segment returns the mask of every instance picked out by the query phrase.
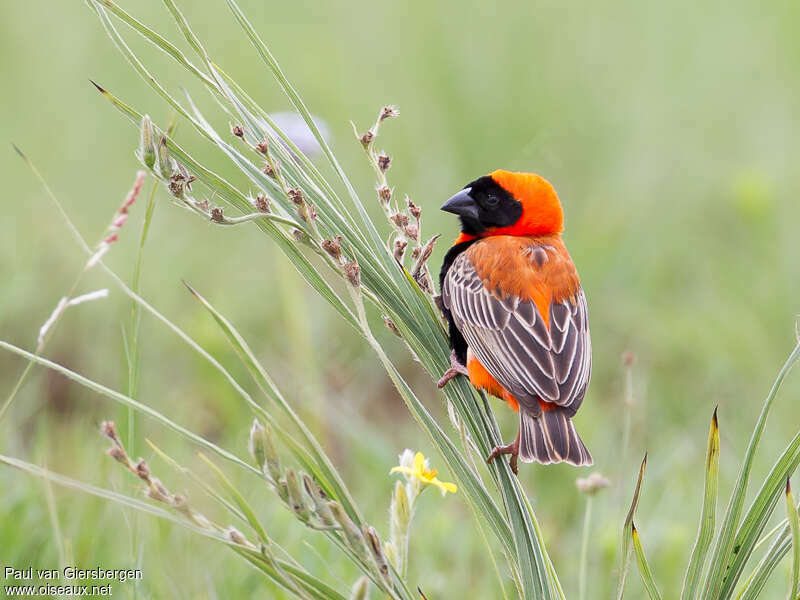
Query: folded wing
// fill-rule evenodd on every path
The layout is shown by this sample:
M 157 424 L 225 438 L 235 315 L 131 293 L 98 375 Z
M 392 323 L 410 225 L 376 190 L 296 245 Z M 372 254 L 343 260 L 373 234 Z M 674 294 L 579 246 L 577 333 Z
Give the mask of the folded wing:
M 549 328 L 535 301 L 506 293 L 498 286 L 488 290 L 470 259 L 470 252 L 463 252 L 454 261 L 445 278 L 442 290 L 442 299 L 473 354 L 495 379 L 529 412 L 538 415 L 540 411 L 539 399 L 565 407 L 570 417 L 577 411 L 584 397 L 591 370 L 591 345 L 585 296 L 580 286 L 570 297 L 548 303 Z M 529 269 L 546 269 L 549 265 L 529 261 Z

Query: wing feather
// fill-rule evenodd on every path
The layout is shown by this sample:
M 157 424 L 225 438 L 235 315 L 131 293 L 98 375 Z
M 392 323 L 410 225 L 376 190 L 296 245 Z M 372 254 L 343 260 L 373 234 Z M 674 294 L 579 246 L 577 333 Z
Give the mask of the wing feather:
M 568 407 L 571 416 L 577 411 L 584 397 L 591 370 L 591 345 L 585 296 L 580 287 L 573 297 L 549 304 L 549 328 L 533 300 L 522 300 L 516 296 L 503 296 L 486 288 L 465 251 L 452 264 L 443 282 L 442 298 L 470 349 L 493 377 L 528 411 L 539 414 L 539 399 Z M 542 268 L 539 263 L 530 268 Z

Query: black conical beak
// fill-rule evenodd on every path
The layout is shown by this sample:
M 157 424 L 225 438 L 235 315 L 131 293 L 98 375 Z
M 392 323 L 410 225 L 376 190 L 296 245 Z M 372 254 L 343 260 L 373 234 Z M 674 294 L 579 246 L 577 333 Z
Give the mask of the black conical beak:
M 479 220 L 478 207 L 474 199 L 470 196 L 471 188 L 465 188 L 450 198 L 441 206 L 441 210 L 461 216 L 470 218 L 474 220 Z

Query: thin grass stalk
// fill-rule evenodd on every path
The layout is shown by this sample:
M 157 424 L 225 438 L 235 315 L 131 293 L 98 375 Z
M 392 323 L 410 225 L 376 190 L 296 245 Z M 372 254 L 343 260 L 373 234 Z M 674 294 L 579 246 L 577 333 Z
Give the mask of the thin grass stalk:
M 128 384 L 127 393 L 129 397 L 136 398 L 138 394 L 138 384 L 140 353 L 139 342 L 141 319 L 141 309 L 137 302 L 132 302 L 129 339 L 126 349 L 128 358 Z M 145 210 L 144 220 L 138 246 L 137 255 L 132 283 L 132 288 L 135 293 L 139 294 L 141 290 L 141 274 L 144 255 L 144 248 L 155 208 L 155 196 L 158 189 L 158 182 L 154 182 Z M 135 413 L 129 407 L 127 417 L 127 437 L 126 441 L 131 453 L 135 455 Z
M 579 600 L 585 600 L 586 596 L 587 580 L 588 550 L 592 516 L 592 507 L 593 499 L 592 495 L 587 495 L 586 501 L 581 542 L 579 563 L 578 582 L 579 594 L 578 596 Z
M 85 377 L 59 364 L 20 348 L 4 341 L 0 340 L 0 349 L 7 350 L 24 358 L 61 374 L 75 382 L 123 405 L 132 407 L 137 411 L 151 418 L 193 442 L 244 469 L 251 472 L 262 476 L 260 471 L 233 454 L 169 419 L 158 411 L 123 394 Z

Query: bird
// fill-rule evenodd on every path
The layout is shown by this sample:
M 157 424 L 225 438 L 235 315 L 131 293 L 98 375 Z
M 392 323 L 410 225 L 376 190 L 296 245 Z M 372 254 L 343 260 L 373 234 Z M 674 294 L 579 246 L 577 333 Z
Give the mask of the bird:
M 564 217 L 561 203 L 551 183 L 537 174 L 498 170 L 474 180 L 446 201 L 440 209 L 459 216 L 461 232 L 445 256 L 440 273 L 441 309 L 449 327 L 450 367 L 438 382 L 440 388 L 459 375 L 466 375 L 473 386 L 503 400 L 519 414 L 519 430 L 513 443 L 495 446 L 487 458 L 487 463 L 504 454 L 509 454 L 511 471 L 518 474 L 518 460 L 546 464 L 566 462 L 576 466 L 591 466 L 593 459 L 571 422 L 584 400 L 591 373 L 591 344 L 586 297 L 575 266 L 562 239 Z

